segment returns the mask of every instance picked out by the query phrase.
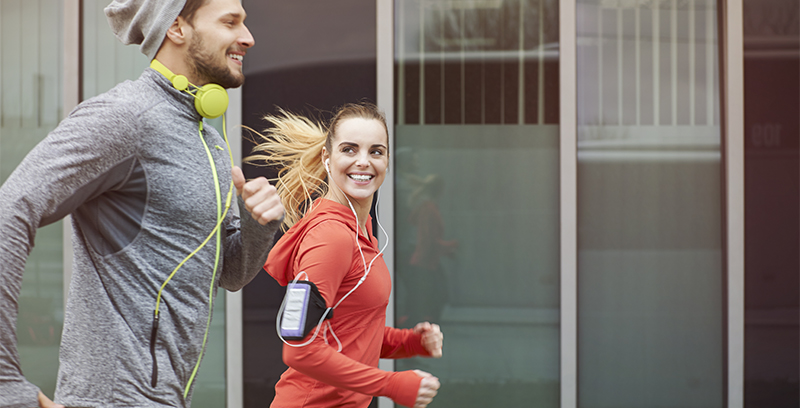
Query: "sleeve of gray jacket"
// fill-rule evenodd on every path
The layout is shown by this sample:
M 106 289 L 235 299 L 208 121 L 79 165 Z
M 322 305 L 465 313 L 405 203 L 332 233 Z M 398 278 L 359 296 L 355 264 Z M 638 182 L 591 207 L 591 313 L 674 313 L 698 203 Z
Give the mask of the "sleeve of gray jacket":
M 100 114 L 97 107 L 86 106 L 75 111 L 30 152 L 0 188 L 0 275 L 0 408 L 37 406 L 38 388 L 26 380 L 21 371 L 16 336 L 18 301 L 25 264 L 33 246 L 37 229 L 62 218 L 104 188 L 118 182 L 112 178 L 125 172 L 108 170 L 122 166 L 131 149 L 122 134 L 130 134 L 124 112 L 118 112 L 105 108 Z
M 238 200 L 239 213 L 244 216 L 230 215 L 226 225 L 227 235 L 225 246 L 223 271 L 220 280 L 220 286 L 230 291 L 238 291 L 253 279 L 258 273 L 262 271 L 268 255 L 274 243 L 274 238 L 283 218 L 262 225 L 252 218 L 247 211 L 240 196 Z

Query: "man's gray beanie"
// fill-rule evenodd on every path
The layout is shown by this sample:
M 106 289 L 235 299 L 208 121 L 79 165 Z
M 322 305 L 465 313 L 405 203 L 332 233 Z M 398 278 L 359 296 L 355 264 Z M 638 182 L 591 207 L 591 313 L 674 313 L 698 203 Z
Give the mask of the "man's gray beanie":
M 123 44 L 141 44 L 140 49 L 150 60 L 154 59 L 166 35 L 168 29 L 182 11 L 186 0 L 115 0 L 103 10 L 114 33 Z

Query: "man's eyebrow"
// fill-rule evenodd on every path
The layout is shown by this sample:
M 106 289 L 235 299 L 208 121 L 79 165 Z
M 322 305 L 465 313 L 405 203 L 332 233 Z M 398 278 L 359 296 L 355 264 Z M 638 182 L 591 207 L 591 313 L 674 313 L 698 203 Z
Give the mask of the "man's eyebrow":
M 220 17 L 220 19 L 229 18 L 239 19 L 243 19 L 243 14 L 236 12 L 229 12 Z

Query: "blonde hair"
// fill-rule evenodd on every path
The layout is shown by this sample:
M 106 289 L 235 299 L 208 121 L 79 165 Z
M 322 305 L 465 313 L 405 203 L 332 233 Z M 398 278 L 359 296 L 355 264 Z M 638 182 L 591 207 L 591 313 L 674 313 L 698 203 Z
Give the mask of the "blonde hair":
M 263 135 L 251 129 L 248 129 L 264 140 L 253 148 L 254 153 L 243 161 L 256 165 L 267 166 L 277 166 L 279 170 L 275 183 L 284 208 L 284 219 L 282 227 L 284 231 L 299 221 L 307 210 L 312 200 L 325 195 L 328 191 L 327 175 L 322 159 L 322 150 L 325 146 L 330 154 L 336 129 L 343 120 L 355 117 L 378 120 L 388 132 L 385 115 L 373 104 L 363 102 L 356 104 L 347 104 L 338 109 L 328 125 L 324 126 L 307 118 L 279 109 L 279 116 L 268 115 L 263 118 L 273 126 Z

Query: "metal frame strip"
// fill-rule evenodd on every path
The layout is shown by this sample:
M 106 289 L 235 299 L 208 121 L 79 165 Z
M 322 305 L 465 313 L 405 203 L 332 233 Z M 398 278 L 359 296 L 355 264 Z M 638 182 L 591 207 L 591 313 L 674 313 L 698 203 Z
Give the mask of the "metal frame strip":
M 395 122 L 394 113 L 394 0 L 376 0 L 377 72 L 377 105 L 385 112 L 389 135 L 390 155 L 394 150 L 394 126 Z M 387 177 L 378 195 L 377 212 L 377 217 L 391 240 L 394 235 L 394 177 Z M 395 274 L 394 261 L 395 256 L 394 245 L 389 245 L 383 255 L 390 272 L 393 282 Z M 394 291 L 392 291 L 386 313 L 386 326 L 394 326 Z M 389 398 L 381 397 L 378 402 L 378 408 L 391 408 L 395 405 Z M 390 360 L 380 360 L 379 368 L 389 371 L 394 371 L 394 362 Z M 394 174 L 394 160 L 390 160 L 389 175 Z
M 560 283 L 560 360 L 561 398 L 560 407 L 565 408 L 577 408 L 577 402 L 577 80 L 576 5 L 574 0 L 559 0 L 559 24 L 560 116 L 559 123 L 560 145 Z
M 726 208 L 726 224 L 727 304 L 727 407 L 732 408 L 744 407 L 744 265 L 745 234 L 744 223 L 744 72 L 743 47 L 743 0 L 726 0 L 723 5 L 723 25 L 724 67 L 722 71 L 724 91 L 723 109 L 725 158 Z

